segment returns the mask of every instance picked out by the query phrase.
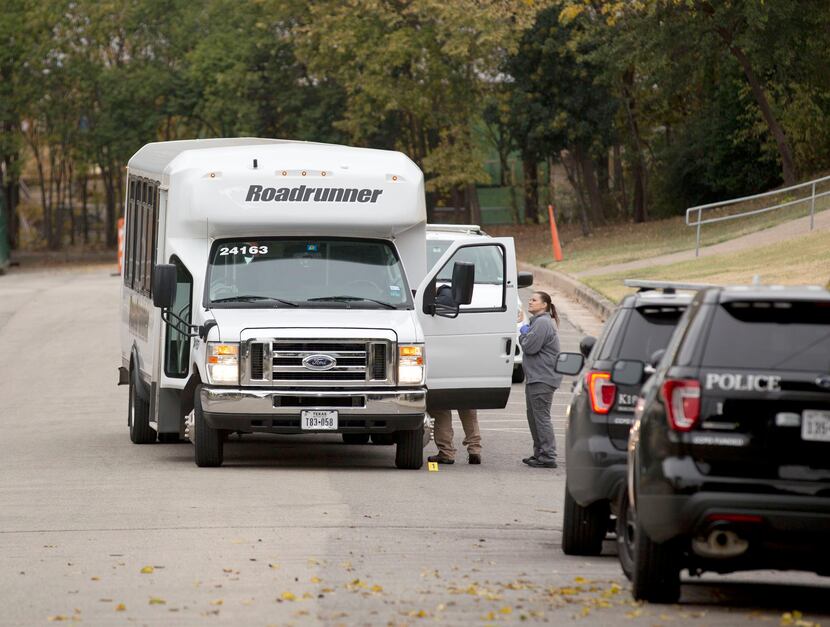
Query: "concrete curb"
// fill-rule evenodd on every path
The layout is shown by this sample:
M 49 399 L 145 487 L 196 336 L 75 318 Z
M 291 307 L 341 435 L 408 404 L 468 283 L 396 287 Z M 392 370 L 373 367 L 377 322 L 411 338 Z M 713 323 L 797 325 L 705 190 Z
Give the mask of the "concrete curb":
M 520 270 L 534 273 L 534 281 L 540 281 L 546 283 L 563 292 L 571 298 L 584 306 L 604 322 L 608 319 L 616 307 L 616 305 L 597 292 L 573 278 L 560 272 L 522 262 L 517 263 Z

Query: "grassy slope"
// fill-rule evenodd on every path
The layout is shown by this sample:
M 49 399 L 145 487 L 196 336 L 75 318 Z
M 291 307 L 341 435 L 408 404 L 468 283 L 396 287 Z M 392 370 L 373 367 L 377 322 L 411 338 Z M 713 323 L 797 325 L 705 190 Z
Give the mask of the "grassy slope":
M 558 263 L 553 261 L 550 243 L 550 232 L 547 224 L 537 225 L 489 227 L 487 231 L 494 235 L 510 235 L 515 236 L 520 259 L 568 273 L 572 273 L 616 263 L 621 263 L 695 248 L 695 229 L 686 225 L 683 216 L 640 224 L 627 223 L 597 228 L 590 237 L 582 237 L 577 225 L 566 225 L 559 229 L 565 260 Z M 702 227 L 702 245 L 710 245 L 773 226 L 809 214 L 809 206 L 796 205 L 782 210 Z M 830 196 L 817 201 L 817 211 L 830 208 Z
M 745 251 L 702 258 L 693 261 L 655 267 L 634 272 L 615 273 L 584 278 L 585 283 L 615 301 L 630 291 L 621 284 L 624 278 L 635 278 L 658 280 L 671 280 L 721 284 L 742 284 L 751 283 L 755 275 L 759 275 L 764 284 L 827 284 L 830 277 L 830 235 L 826 232 L 817 232 L 805 236 Z

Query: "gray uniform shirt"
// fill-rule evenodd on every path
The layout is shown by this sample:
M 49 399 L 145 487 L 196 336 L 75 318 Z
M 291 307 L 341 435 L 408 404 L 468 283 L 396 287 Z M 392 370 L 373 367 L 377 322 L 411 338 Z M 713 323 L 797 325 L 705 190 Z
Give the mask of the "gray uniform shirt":
M 563 375 L 556 373 L 554 369 L 560 350 L 560 343 L 555 322 L 548 312 L 541 312 L 531 318 L 529 331 L 525 334 L 519 336 L 519 342 L 524 352 L 523 365 L 527 383 L 545 383 L 554 387 L 559 388 L 562 381 Z

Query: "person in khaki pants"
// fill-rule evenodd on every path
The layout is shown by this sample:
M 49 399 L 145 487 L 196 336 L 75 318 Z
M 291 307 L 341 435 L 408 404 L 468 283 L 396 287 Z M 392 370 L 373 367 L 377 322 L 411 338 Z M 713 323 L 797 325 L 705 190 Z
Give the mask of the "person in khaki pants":
M 456 452 L 453 442 L 454 434 L 452 423 L 452 412 L 448 410 L 430 410 L 430 414 L 434 419 L 434 439 L 439 451 L 437 455 L 429 456 L 428 461 L 443 464 L 453 464 Z M 468 460 L 470 464 L 481 464 L 481 437 L 475 409 L 459 409 L 458 412 L 465 435 L 463 443 L 468 452 Z

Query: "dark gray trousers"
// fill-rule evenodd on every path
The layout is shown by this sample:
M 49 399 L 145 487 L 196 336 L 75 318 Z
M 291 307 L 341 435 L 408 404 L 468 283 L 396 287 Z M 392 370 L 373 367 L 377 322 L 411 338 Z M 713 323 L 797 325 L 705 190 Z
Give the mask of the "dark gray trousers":
M 526 384 L 525 392 L 528 423 L 533 440 L 533 456 L 538 460 L 544 462 L 554 461 L 556 457 L 555 439 L 550 412 L 553 395 L 556 388 L 544 383 L 539 382 Z

